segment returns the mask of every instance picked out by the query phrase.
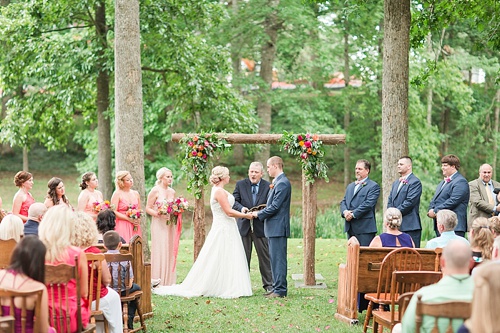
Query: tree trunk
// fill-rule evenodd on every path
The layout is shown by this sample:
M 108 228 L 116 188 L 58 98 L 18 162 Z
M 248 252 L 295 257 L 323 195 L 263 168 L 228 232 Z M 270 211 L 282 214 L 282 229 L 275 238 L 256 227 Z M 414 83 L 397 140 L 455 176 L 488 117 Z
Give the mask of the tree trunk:
M 349 34 L 347 30 L 347 20 L 344 25 L 344 67 L 345 93 L 349 92 L 348 88 L 350 79 L 349 44 Z M 344 147 L 344 188 L 346 188 L 351 181 L 350 153 L 349 145 L 345 144 Z M 349 128 L 350 122 L 350 105 L 348 96 L 344 96 L 344 130 L 347 134 Z
M 145 203 L 144 147 L 143 126 L 142 87 L 140 47 L 139 12 L 139 0 L 115 0 L 115 129 L 115 155 L 116 171 L 128 170 L 134 179 L 134 188 L 138 190 L 141 198 L 141 202 Z M 148 228 L 147 219 L 143 218 L 141 224 L 144 239 L 147 240 Z M 149 242 L 144 242 L 146 250 Z
M 411 17 L 410 10 L 410 0 L 384 0 L 384 32 L 382 98 L 382 172 L 383 208 L 387 207 L 387 195 L 390 191 L 391 185 L 397 175 L 397 162 L 400 157 L 408 154 L 408 96 L 409 74 L 409 33 Z
M 195 262 L 201 249 L 204 243 L 206 234 L 205 229 L 205 214 L 204 193 L 204 189 L 202 189 L 200 199 L 195 199 L 195 210 L 193 215 L 194 247 L 194 260 Z
M 270 133 L 271 127 L 271 117 L 272 107 L 271 98 L 272 88 L 273 66 L 276 53 L 278 32 L 280 24 L 278 23 L 277 8 L 279 4 L 280 0 L 268 0 L 268 7 L 274 9 L 266 19 L 265 18 L 264 27 L 266 38 L 261 48 L 261 60 L 260 77 L 263 82 L 260 84 L 259 91 L 259 96 L 257 106 L 257 114 L 260 119 L 259 133 Z M 264 145 L 260 151 L 255 154 L 255 160 L 265 163 L 270 156 L 270 146 Z
M 105 2 L 102 0 L 96 3 L 96 17 L 95 21 L 97 38 L 100 42 L 100 47 L 97 53 L 97 62 L 98 74 L 96 82 L 97 88 L 96 104 L 98 125 L 98 169 L 99 187 L 102 192 L 105 199 L 108 200 L 111 198 L 113 190 L 112 171 L 112 163 L 111 131 L 110 120 L 106 113 L 109 107 L 109 86 L 110 80 L 108 72 L 105 68 L 106 62 L 104 51 L 108 47 L 107 42 L 107 32 L 105 8 Z
M 29 172 L 29 164 L 28 149 L 27 147 L 23 147 L 23 171 Z
M 302 190 L 303 194 L 302 199 L 303 214 L 302 212 L 303 228 L 304 254 L 304 284 L 307 286 L 312 286 L 316 285 L 315 274 L 315 250 L 316 228 L 317 197 L 317 183 L 309 184 L 306 181 L 305 172 L 302 170 Z
M 449 121 L 450 109 L 446 106 L 443 111 L 442 118 L 442 133 L 445 137 L 445 138 L 441 146 L 441 156 L 442 156 L 448 152 L 448 140 L 447 135 L 449 128 Z
M 493 134 L 494 132 L 493 139 L 494 137 L 493 146 L 493 158 L 492 162 L 493 174 L 493 178 L 497 178 L 495 176 L 497 164 L 498 152 L 498 135 L 499 127 L 500 105 L 500 89 L 498 89 L 496 93 L 496 104 L 494 116 L 494 129 Z

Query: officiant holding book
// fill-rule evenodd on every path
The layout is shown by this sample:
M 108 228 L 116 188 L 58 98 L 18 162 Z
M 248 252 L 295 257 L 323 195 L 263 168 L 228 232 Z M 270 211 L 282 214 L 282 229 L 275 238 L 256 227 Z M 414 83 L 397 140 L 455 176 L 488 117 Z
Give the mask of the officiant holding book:
M 264 234 L 264 222 L 256 218 L 252 220 L 240 218 L 238 218 L 237 223 L 247 258 L 248 266 L 250 269 L 250 265 L 252 250 L 252 242 L 254 245 L 257 253 L 259 264 L 259 268 L 262 278 L 263 288 L 268 292 L 273 292 L 273 285 L 270 261 L 268 240 Z M 235 198 L 233 209 L 243 212 L 251 210 L 256 210 L 260 207 L 264 208 L 267 201 L 268 194 L 270 189 L 270 183 L 262 178 L 264 170 L 262 163 L 258 162 L 252 162 L 249 167 L 248 174 L 248 178 L 238 181 L 233 194 Z

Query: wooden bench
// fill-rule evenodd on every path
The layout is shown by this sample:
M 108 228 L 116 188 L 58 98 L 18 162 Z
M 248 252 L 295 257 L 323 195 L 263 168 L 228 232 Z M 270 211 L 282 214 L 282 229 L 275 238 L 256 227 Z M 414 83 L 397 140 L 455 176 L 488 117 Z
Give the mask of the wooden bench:
M 143 239 L 138 235 L 134 235 L 131 239 L 129 244 L 123 244 L 119 252 L 126 253 L 131 253 L 133 256 L 132 266 L 134 274 L 134 282 L 140 286 L 143 292 L 143 294 L 140 300 L 144 318 L 149 318 L 153 316 L 151 297 L 151 264 L 148 262 L 144 262 L 143 245 Z M 98 244 L 97 246 L 103 253 L 107 251 L 102 244 Z
M 339 320 L 351 324 L 358 324 L 357 298 L 358 293 L 373 293 L 377 291 L 378 276 L 381 264 L 385 256 L 395 248 L 377 248 L 360 246 L 358 242 L 349 240 L 347 251 L 347 263 L 339 265 L 337 304 L 337 309 L 334 317 Z M 417 251 L 421 254 L 423 261 L 422 270 L 429 271 L 440 271 L 440 263 L 441 249 L 434 250 L 417 248 Z
M 0 240 L 0 269 L 3 269 L 9 266 L 12 253 L 17 243 L 14 239 L 11 239 L 7 240 Z

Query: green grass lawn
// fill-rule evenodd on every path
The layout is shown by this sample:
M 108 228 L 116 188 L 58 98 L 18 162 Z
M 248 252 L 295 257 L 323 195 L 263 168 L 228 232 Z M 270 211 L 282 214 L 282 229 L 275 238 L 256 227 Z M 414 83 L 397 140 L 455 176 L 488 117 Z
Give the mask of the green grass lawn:
M 362 332 L 362 325 L 351 327 L 334 319 L 336 304 L 338 272 L 339 263 L 345 262 L 346 252 L 346 240 L 316 239 L 316 274 L 322 274 L 327 289 L 297 288 L 291 274 L 303 274 L 303 239 L 290 239 L 288 245 L 288 297 L 281 299 L 267 299 L 263 297 L 263 291 L 256 256 L 254 252 L 250 272 L 254 296 L 229 300 L 199 297 L 191 299 L 171 296 L 167 297 L 152 295 L 154 317 L 147 320 L 148 332 L 309 332 Z M 192 264 L 193 252 L 193 240 L 181 240 L 178 259 L 178 284 L 185 277 Z

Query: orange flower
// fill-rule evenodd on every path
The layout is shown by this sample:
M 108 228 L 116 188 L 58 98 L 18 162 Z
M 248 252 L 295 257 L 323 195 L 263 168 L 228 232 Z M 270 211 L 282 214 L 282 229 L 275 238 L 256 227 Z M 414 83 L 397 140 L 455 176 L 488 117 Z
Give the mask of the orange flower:
M 194 136 L 193 139 L 193 141 L 196 141 L 194 142 L 198 141 L 198 137 L 196 136 Z
M 200 152 L 198 152 L 197 155 L 198 157 L 202 157 L 203 154 Z
M 317 154 L 316 150 L 315 152 L 314 150 L 312 153 L 313 156 Z
M 312 137 L 313 141 L 317 141 L 319 138 L 320 137 L 316 134 L 315 133 Z
M 304 146 L 304 141 L 299 141 L 299 146 Z
M 311 154 L 312 153 L 312 149 L 310 148 L 308 148 L 307 151 L 308 154 Z

